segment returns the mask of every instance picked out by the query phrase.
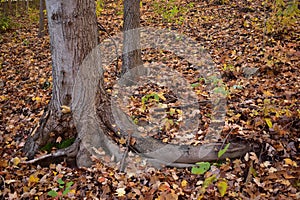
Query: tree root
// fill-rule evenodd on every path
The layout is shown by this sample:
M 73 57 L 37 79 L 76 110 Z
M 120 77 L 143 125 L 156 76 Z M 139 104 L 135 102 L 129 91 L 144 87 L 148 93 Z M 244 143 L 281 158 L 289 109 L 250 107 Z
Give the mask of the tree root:
M 74 143 L 70 146 L 66 148 L 60 149 L 55 152 L 48 154 L 43 155 L 37 158 L 26 161 L 20 162 L 23 164 L 32 164 L 39 163 L 47 159 L 53 160 L 56 158 L 62 157 L 71 158 L 75 158 L 78 152 L 79 147 L 80 143 L 80 140 L 78 139 L 76 139 Z

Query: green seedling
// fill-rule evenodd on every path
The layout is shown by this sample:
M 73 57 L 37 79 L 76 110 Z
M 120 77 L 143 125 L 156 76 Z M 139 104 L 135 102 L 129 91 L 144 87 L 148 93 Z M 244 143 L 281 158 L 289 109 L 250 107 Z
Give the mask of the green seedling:
M 52 198 L 59 199 L 64 199 L 61 197 L 64 197 L 68 195 L 68 194 L 71 190 L 71 186 L 72 186 L 74 182 L 71 181 L 66 183 L 65 183 L 60 177 L 57 181 L 59 185 L 59 191 L 57 192 L 56 190 L 52 190 L 48 192 L 48 195 L 52 197 Z
M 223 197 L 226 193 L 228 185 L 226 179 L 218 178 L 216 174 L 214 174 L 204 179 L 203 185 L 200 191 L 199 190 L 199 195 L 198 199 L 201 199 L 206 190 L 209 186 L 210 185 L 217 181 L 216 185 L 221 196 Z M 197 162 L 195 167 L 194 165 L 191 170 L 192 174 L 198 174 L 202 175 L 206 173 L 211 167 L 211 164 L 208 162 Z M 230 143 L 228 143 L 225 147 L 218 152 L 218 158 L 225 154 L 228 149 L 230 145 Z M 218 163 L 213 163 L 213 165 L 218 166 Z

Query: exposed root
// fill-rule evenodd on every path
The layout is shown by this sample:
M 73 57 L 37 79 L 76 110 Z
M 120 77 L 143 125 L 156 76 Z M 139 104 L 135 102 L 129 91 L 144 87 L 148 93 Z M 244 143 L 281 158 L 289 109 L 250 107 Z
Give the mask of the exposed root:
M 68 158 L 72 158 L 76 157 L 76 156 L 78 152 L 80 141 L 78 138 L 72 145 L 66 148 L 57 150 L 57 151 L 52 153 L 41 156 L 37 158 L 30 160 L 21 162 L 24 164 L 34 164 L 42 161 L 46 159 L 49 159 L 54 160 L 55 158 L 64 157 Z

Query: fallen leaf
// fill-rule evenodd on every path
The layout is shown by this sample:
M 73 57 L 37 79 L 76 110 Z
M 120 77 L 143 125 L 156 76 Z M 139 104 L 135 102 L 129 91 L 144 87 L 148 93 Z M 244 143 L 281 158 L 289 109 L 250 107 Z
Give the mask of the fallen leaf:
M 119 188 L 116 190 L 116 194 L 119 196 L 117 197 L 121 197 L 125 195 L 126 193 L 125 188 Z
M 228 186 L 227 181 L 223 180 L 219 181 L 218 180 L 217 187 L 221 197 L 223 197 L 226 193 Z

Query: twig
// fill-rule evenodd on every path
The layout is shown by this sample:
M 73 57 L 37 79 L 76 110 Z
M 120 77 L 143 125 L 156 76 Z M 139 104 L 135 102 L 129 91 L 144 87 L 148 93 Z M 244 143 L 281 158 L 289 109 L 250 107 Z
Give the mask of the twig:
M 251 159 L 250 164 L 250 165 L 247 175 L 245 182 L 246 183 L 250 182 L 251 180 L 250 181 L 251 177 L 253 168 L 253 162 Z
M 0 176 L 3 182 L 3 188 L 5 188 L 5 180 L 3 176 L 1 174 Z
M 39 161 L 43 160 L 47 158 L 55 158 L 63 156 L 67 156 L 67 153 L 68 152 L 59 150 L 50 154 L 47 154 L 37 158 L 27 161 L 20 162 L 23 164 L 33 164 Z
M 128 154 L 129 149 L 130 145 L 131 138 L 131 134 L 128 134 L 128 137 L 126 145 L 126 149 L 123 155 L 120 165 L 120 172 L 124 172 L 125 170 L 125 166 L 126 162 L 125 164 L 126 161 L 125 161 Z
M 115 46 L 115 50 L 116 58 L 118 58 L 118 49 L 117 45 L 115 41 L 108 31 L 98 22 L 97 21 L 98 30 L 101 31 L 105 32 L 109 37 L 112 41 L 114 46 Z M 118 65 L 118 61 L 116 64 L 116 75 L 117 77 Z

